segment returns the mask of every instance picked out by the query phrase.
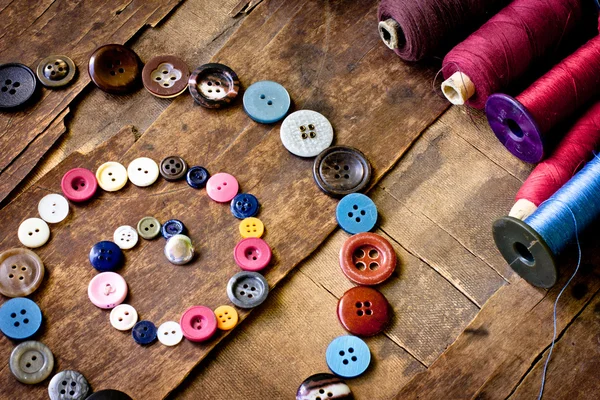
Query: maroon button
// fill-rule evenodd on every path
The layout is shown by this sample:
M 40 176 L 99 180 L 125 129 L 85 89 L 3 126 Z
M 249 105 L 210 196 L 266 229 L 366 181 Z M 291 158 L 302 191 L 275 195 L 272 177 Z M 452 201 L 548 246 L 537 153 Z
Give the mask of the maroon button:
M 132 50 L 124 46 L 116 44 L 110 44 L 102 46 L 95 50 L 89 60 L 88 71 L 91 79 L 97 87 L 106 92 L 116 94 L 120 94 L 130 92 L 137 84 L 140 74 L 140 61 L 136 53 Z
M 337 312 L 338 318 L 346 330 L 353 334 L 361 336 L 372 336 L 383 331 L 389 321 L 391 315 L 388 301 L 381 293 L 374 289 L 369 287 L 359 286 L 348 290 L 341 298 L 338 303 Z
M 187 89 L 189 76 L 189 71 L 188 67 L 183 60 L 175 56 L 170 55 L 156 56 L 146 63 L 142 71 L 142 80 L 145 88 L 152 94 L 158 97 L 165 98 L 170 98 L 175 97 L 182 93 Z
M 230 68 L 225 65 L 216 63 L 209 63 L 201 66 L 195 69 L 190 76 L 189 81 L 189 90 L 196 103 L 207 108 L 221 108 L 227 106 L 238 96 L 240 83 L 237 74 Z
M 86 201 L 93 197 L 96 191 L 98 186 L 96 178 L 93 172 L 83 168 L 76 168 L 67 172 L 63 177 L 61 181 L 61 188 L 66 198 L 74 202 L 81 202 Z
M 396 265 L 396 256 L 393 248 L 389 242 L 381 236 L 370 232 L 364 232 L 352 236 L 346 240 L 341 249 L 340 254 L 340 264 L 342 271 L 346 277 L 356 283 L 363 285 L 375 285 L 381 283 L 390 277 L 394 272 Z

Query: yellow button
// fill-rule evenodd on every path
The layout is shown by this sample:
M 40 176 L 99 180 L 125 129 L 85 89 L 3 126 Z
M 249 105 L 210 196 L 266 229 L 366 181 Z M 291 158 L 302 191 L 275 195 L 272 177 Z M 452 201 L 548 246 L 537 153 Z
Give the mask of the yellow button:
M 100 166 L 96 172 L 96 178 L 100 187 L 106 191 L 117 191 L 124 187 L 128 178 L 127 171 L 124 166 L 117 162 L 106 162 Z
M 242 220 L 239 226 L 239 230 L 243 238 L 247 238 L 252 237 L 259 238 L 263 235 L 264 231 L 264 226 L 262 222 L 258 218 L 250 217 Z
M 217 318 L 218 328 L 222 330 L 229 330 L 233 329 L 236 325 L 238 321 L 238 314 L 236 310 L 232 307 L 227 305 L 223 305 L 214 310 L 214 312 Z

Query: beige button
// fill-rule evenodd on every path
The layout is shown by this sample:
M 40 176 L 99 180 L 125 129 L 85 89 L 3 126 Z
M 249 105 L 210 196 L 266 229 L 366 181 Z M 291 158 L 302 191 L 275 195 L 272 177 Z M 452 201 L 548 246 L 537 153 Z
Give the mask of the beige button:
M 23 245 L 30 248 L 36 248 L 42 246 L 48 241 L 50 234 L 49 226 L 45 221 L 39 218 L 29 218 L 22 222 L 18 229 L 18 238 Z
M 100 166 L 96 172 L 96 178 L 100 187 L 104 190 L 109 192 L 121 190 L 127 182 L 128 177 L 126 168 L 118 162 L 106 162 Z
M 44 276 L 45 269 L 42 261 L 37 254 L 30 250 L 21 248 L 13 248 L 0 253 L 0 293 L 5 296 L 10 297 L 24 297 L 34 292 L 40 285 Z

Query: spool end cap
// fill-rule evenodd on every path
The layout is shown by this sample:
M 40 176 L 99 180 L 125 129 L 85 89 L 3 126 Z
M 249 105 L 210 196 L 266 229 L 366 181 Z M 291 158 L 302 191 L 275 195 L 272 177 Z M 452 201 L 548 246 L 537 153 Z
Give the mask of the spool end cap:
M 474 95 L 475 91 L 475 86 L 469 77 L 461 72 L 458 71 L 453 74 L 441 84 L 441 90 L 449 102 L 455 105 L 464 105 L 466 101 Z
M 532 214 L 538 207 L 532 202 L 528 200 L 523 198 L 524 199 L 518 199 L 513 206 L 509 212 L 509 216 L 522 220 L 524 220 Z
M 398 31 L 400 30 L 400 26 L 392 17 L 387 19 L 379 22 L 378 27 L 379 33 L 382 40 L 389 49 L 395 50 L 399 48 L 399 42 Z

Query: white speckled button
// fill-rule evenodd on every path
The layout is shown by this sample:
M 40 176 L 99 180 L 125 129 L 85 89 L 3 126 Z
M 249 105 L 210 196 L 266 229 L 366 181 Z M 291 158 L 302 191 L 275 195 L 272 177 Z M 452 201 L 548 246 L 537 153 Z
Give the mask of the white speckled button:
M 45 221 L 39 218 L 29 218 L 21 223 L 18 229 L 18 238 L 23 245 L 30 248 L 36 248 L 42 246 L 48 241 L 50 234 L 49 227 Z
M 130 181 L 135 185 L 139 187 L 146 187 L 152 185 L 157 179 L 159 175 L 159 171 L 158 164 L 152 159 L 146 157 L 142 157 L 134 160 L 128 165 L 127 172 Z
M 180 343 L 183 337 L 182 328 L 181 330 L 180 324 L 174 321 L 167 321 L 159 326 L 157 335 L 160 342 L 167 346 L 174 346 Z
M 66 218 L 69 212 L 69 205 L 67 200 L 62 196 L 58 194 L 49 194 L 42 198 L 38 204 L 38 211 L 41 218 L 45 221 L 49 223 L 56 223 L 60 222 Z
M 286 117 L 281 126 L 280 131 L 280 137 L 283 144 L 286 149 L 293 154 L 302 157 L 314 157 L 330 146 L 333 140 L 333 129 L 329 121 L 324 116 L 317 112 L 310 110 L 301 110 L 293 113 Z
M 138 317 L 137 311 L 131 305 L 125 304 L 121 304 L 112 309 L 110 316 L 110 322 L 113 327 L 118 330 L 122 331 L 126 331 L 132 329 L 135 324 L 137 323 Z
M 98 184 L 103 190 L 111 192 L 112 191 L 117 191 L 124 187 L 128 179 L 127 172 L 124 166 L 116 162 L 106 162 L 100 166 L 96 172 L 96 177 Z
M 138 233 L 133 227 L 126 225 L 123 226 L 121 226 L 115 230 L 113 238 L 115 243 L 122 249 L 124 250 L 133 248 L 138 242 Z

